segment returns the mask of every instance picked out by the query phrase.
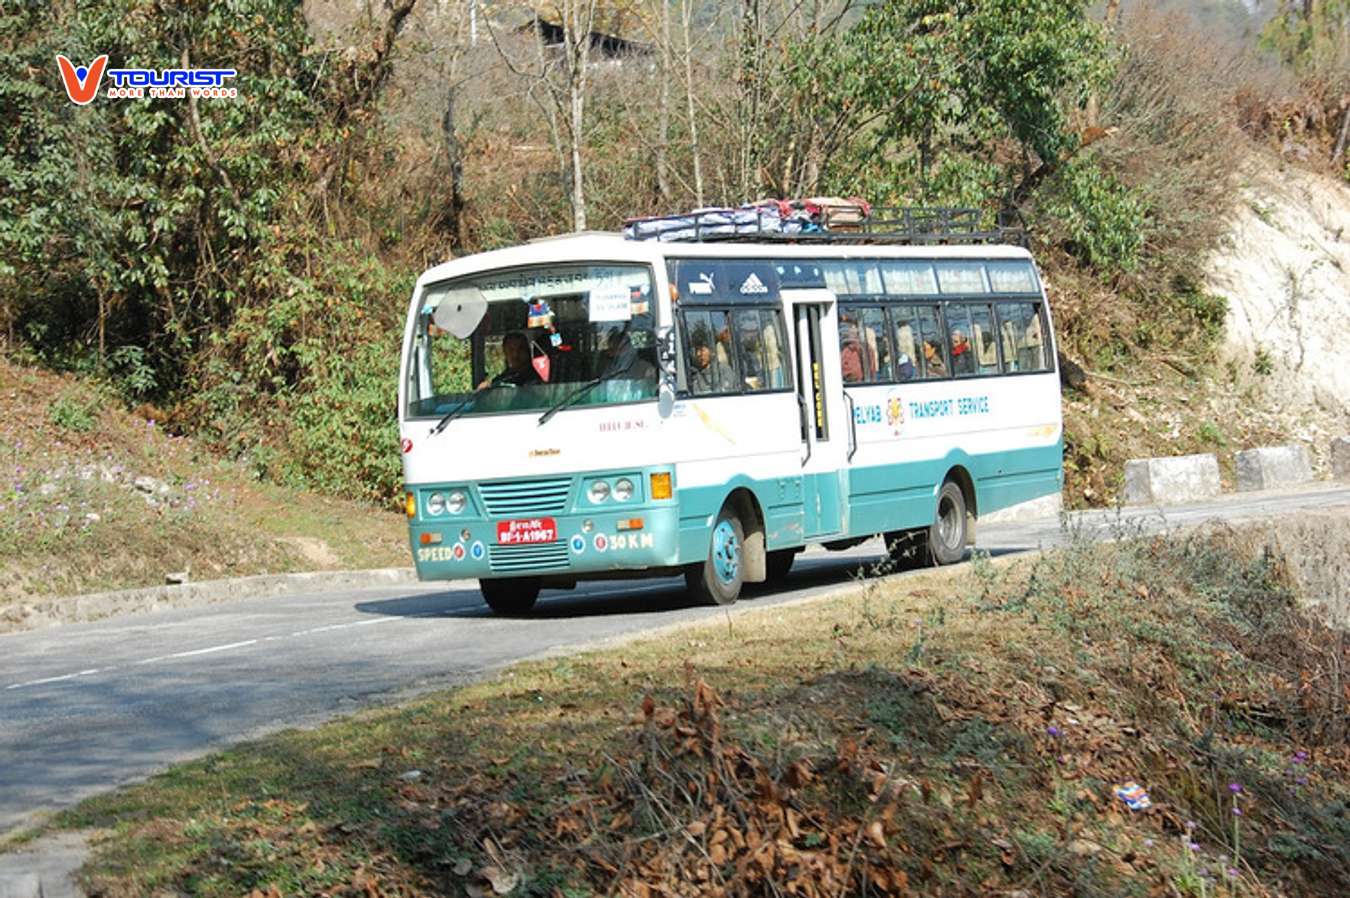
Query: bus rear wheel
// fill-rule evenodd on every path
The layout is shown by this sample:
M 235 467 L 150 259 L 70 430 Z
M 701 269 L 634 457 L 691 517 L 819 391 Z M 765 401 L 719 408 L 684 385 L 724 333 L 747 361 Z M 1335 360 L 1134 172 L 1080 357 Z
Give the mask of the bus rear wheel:
M 480 579 L 480 589 L 487 604 L 495 613 L 505 615 L 518 615 L 527 613 L 534 607 L 541 589 L 541 581 L 537 578 L 518 578 Z
M 744 582 L 744 529 L 736 513 L 727 506 L 719 514 L 713 528 L 708 556 L 703 563 L 690 565 L 685 573 L 687 587 L 692 595 L 707 604 L 730 605 L 737 600 Z
M 964 558 L 967 540 L 967 513 L 964 495 L 958 483 L 947 480 L 939 492 L 934 521 L 927 533 L 927 548 L 934 563 L 940 565 L 957 563 Z

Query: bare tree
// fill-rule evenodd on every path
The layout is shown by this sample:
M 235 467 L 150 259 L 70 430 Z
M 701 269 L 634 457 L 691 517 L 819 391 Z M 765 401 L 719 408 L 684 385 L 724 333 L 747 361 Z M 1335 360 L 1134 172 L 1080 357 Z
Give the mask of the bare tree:
M 659 5 L 659 31 L 657 37 L 659 58 L 658 77 L 659 81 L 657 143 L 655 150 L 656 175 L 658 196 L 664 202 L 670 202 L 671 190 L 669 176 L 670 106 L 670 83 L 672 64 L 672 51 L 670 29 L 670 0 L 655 0 Z
M 699 140 L 698 119 L 695 100 L 696 96 L 693 74 L 693 62 L 692 19 L 693 5 L 692 0 L 683 0 L 681 17 L 682 33 L 682 49 L 684 73 L 684 85 L 686 97 L 687 123 L 691 151 L 693 182 L 696 206 L 701 207 L 705 204 L 705 196 L 702 163 L 702 153 Z
M 521 67 L 500 41 L 488 16 L 483 20 L 503 61 L 512 73 L 531 82 L 529 94 L 544 109 L 560 164 L 560 173 L 566 186 L 573 217 L 573 230 L 581 231 L 587 228 L 587 209 L 584 184 L 584 163 L 586 139 L 586 106 L 592 39 L 597 11 L 597 0 L 556 0 L 556 5 L 549 11 L 557 13 L 562 43 L 550 45 L 545 40 L 545 23 L 536 12 L 532 24 L 536 39 L 536 52 L 533 67 Z M 545 99 L 541 102 L 535 88 L 541 89 Z
M 559 10 L 562 20 L 563 37 L 562 56 L 564 81 L 566 86 L 567 115 L 565 119 L 570 163 L 570 194 L 573 216 L 573 227 L 576 232 L 587 229 L 586 202 L 584 188 L 583 154 L 585 139 L 585 107 L 592 34 L 597 6 L 596 0 L 559 0 Z

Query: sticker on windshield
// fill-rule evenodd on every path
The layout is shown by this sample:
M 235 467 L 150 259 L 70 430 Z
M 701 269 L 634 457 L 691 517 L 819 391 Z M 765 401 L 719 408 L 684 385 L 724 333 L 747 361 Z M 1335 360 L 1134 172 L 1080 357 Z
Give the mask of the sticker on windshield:
M 628 321 L 632 318 L 631 304 L 631 289 L 622 285 L 602 285 L 592 289 L 589 298 L 589 321 L 595 322 Z

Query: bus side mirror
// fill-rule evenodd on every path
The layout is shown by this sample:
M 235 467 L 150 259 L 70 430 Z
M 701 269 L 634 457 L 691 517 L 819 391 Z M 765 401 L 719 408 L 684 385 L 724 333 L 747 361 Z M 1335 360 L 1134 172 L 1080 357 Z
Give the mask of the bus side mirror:
M 663 377 L 658 389 L 658 413 L 662 419 L 670 417 L 673 412 L 676 399 L 675 391 L 671 381 Z

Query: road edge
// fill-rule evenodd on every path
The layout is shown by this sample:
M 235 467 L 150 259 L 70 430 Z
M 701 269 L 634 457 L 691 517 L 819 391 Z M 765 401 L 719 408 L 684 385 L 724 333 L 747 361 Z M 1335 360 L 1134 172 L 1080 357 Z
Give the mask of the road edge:
M 0 614 L 0 635 L 44 629 L 65 624 L 83 623 L 126 614 L 149 612 L 163 609 L 197 607 L 233 600 L 287 596 L 319 591 L 407 585 L 419 582 L 414 567 L 339 571 L 318 571 L 259 575 L 84 594 L 74 596 L 42 598 L 18 603 Z

